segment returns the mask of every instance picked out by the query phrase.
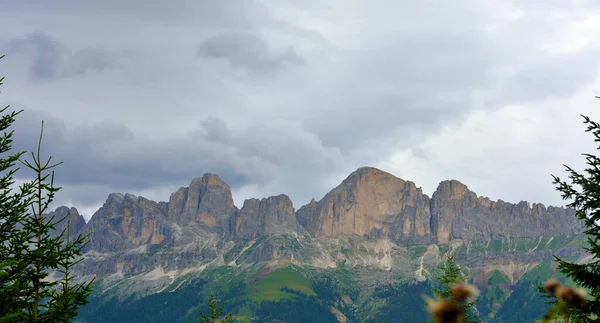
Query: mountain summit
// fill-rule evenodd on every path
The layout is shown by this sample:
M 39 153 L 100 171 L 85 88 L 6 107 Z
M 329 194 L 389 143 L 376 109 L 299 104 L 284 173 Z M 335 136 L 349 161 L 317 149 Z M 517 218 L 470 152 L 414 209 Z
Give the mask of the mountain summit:
M 403 180 L 381 170 L 369 167 L 362 167 L 352 173 L 338 186 L 324 196 L 319 202 L 310 204 L 299 209 L 298 214 L 299 221 L 315 238 L 333 237 L 344 235 L 367 235 L 375 237 L 385 236 L 403 243 L 410 243 L 430 241 L 430 223 L 429 198 L 412 182 Z

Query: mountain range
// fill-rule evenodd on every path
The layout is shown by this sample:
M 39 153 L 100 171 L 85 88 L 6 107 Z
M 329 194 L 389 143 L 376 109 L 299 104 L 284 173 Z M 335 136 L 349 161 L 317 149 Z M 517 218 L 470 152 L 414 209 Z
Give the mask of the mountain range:
M 90 304 L 81 308 L 79 320 L 83 322 L 105 322 L 109 317 L 116 322 L 167 321 L 186 322 L 207 309 L 205 301 L 209 294 L 217 295 L 227 311 L 234 313 L 238 320 L 249 322 L 360 322 L 370 316 L 373 307 L 378 306 L 378 316 L 386 322 L 420 322 L 427 317 L 420 294 L 430 294 L 432 276 L 446 253 L 456 254 L 458 263 L 465 268 L 471 281 L 482 291 L 477 310 L 483 322 L 523 322 L 522 318 L 540 316 L 546 307 L 534 284 L 557 274 L 551 255 L 581 261 L 589 259 L 581 247 L 585 241 L 582 223 L 576 218 L 573 210 L 522 201 L 516 204 L 479 196 L 458 180 L 442 181 L 430 198 L 414 184 L 372 167 L 362 167 L 355 171 L 321 199 L 295 209 L 289 197 L 283 194 L 260 199 L 247 199 L 240 209 L 234 204 L 230 187 L 214 174 L 206 174 L 171 194 L 168 202 L 157 202 L 130 194 L 112 193 L 87 223 L 75 208 L 61 206 L 48 215 L 67 218 L 71 223 L 71 234 L 90 234 L 83 261 L 76 267 L 76 273 L 81 279 L 97 278 Z

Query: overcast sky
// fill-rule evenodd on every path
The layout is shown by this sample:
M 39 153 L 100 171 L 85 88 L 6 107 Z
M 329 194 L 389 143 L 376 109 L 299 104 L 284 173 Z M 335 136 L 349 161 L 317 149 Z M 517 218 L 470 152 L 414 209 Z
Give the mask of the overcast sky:
M 297 208 L 314 198 L 319 199 L 359 166 L 374 166 L 417 184 L 430 196 L 442 179 L 458 179 L 480 195 L 512 202 L 523 200 L 555 205 L 563 204 L 549 174 L 563 175 L 563 163 L 581 168 L 584 161 L 579 153 L 596 151 L 591 136 L 585 133 L 580 113 L 600 120 L 599 60 L 600 6 L 597 1 L 483 1 L 479 0 L 435 1 L 280 0 L 266 1 L 243 0 L 165 1 L 125 0 L 84 1 L 72 0 L 3 0 L 0 6 L 0 54 L 7 54 L 0 62 L 0 75 L 6 77 L 0 98 L 0 103 L 24 110 L 15 123 L 16 149 L 34 150 L 42 119 L 45 123 L 45 151 L 65 163 L 57 169 L 56 180 L 64 189 L 57 194 L 57 204 L 74 205 L 88 216 L 103 203 L 110 192 L 128 192 L 157 200 L 168 200 L 169 194 L 204 173 L 216 173 L 231 185 L 237 206 L 246 198 L 288 193 Z

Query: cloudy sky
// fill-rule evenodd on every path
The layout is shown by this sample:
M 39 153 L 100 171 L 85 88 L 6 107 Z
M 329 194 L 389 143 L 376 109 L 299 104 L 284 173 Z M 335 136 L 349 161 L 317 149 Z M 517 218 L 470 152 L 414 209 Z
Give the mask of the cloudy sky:
M 375 166 L 415 183 L 430 195 L 442 179 L 459 179 L 480 195 L 512 202 L 524 200 L 563 205 L 551 182 L 551 174 L 563 175 L 562 164 L 583 167 L 582 153 L 596 150 L 578 115 L 583 113 L 600 120 L 599 60 L 600 7 L 596 1 L 502 1 L 459 0 L 455 1 L 259 0 L 152 1 L 132 0 L 79 1 L 73 0 L 2 0 L 0 32 L 0 75 L 5 76 L 0 102 L 24 110 L 15 124 L 16 149 L 33 150 L 42 121 L 46 122 L 44 150 L 65 163 L 57 169 L 57 181 L 64 189 L 57 194 L 57 204 L 75 205 L 88 217 L 113 192 L 129 192 L 157 200 L 167 200 L 170 193 L 206 172 L 216 173 L 232 186 L 235 201 L 239 207 L 245 198 L 287 193 L 298 207 L 314 197 L 319 199 L 358 166 Z

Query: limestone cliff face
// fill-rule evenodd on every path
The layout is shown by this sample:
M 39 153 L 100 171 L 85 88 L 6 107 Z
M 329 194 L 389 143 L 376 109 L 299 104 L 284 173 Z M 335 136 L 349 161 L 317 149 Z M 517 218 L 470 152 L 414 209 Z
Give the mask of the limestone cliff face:
M 171 195 L 169 202 L 155 202 L 128 194 L 111 194 L 87 225 L 74 208 L 61 207 L 51 214 L 60 217 L 69 216 L 72 233 L 92 232 L 91 241 L 87 248 L 99 251 L 121 251 L 146 245 L 167 244 L 181 246 L 210 239 L 215 234 L 222 241 L 249 239 L 280 234 L 307 235 L 319 239 L 353 235 L 376 239 L 387 238 L 400 244 L 447 243 L 453 239 L 476 240 L 507 237 L 535 237 L 578 232 L 583 228 L 572 210 L 522 202 L 515 204 L 479 197 L 465 185 L 455 180 L 442 181 L 431 199 L 410 181 L 405 181 L 375 168 L 363 167 L 350 174 L 343 182 L 318 201 L 313 200 L 295 212 L 289 196 L 281 195 L 267 198 L 246 200 L 241 210 L 237 209 L 233 202 L 231 190 L 217 175 L 209 174 L 193 179 L 189 187 L 183 187 Z
M 194 178 L 189 187 L 183 187 L 171 195 L 168 205 L 168 211 L 167 216 L 169 220 L 185 225 L 203 224 L 203 225 L 220 230 L 225 235 L 231 234 L 235 216 L 238 211 L 234 204 L 230 187 L 220 179 L 217 175 L 211 174 L 206 174 L 201 178 Z
M 445 244 L 453 239 L 482 240 L 507 237 L 535 237 L 582 232 L 582 225 L 574 215 L 573 210 L 528 203 L 524 201 L 517 204 L 508 203 L 501 200 L 495 202 L 485 197 L 480 197 L 457 180 L 442 181 L 431 199 L 411 182 L 404 181 L 389 174 L 374 168 L 363 167 L 354 172 L 320 201 L 313 200 L 298 210 L 297 215 L 298 221 L 314 238 L 325 238 L 346 235 L 368 236 L 374 238 L 386 237 L 399 243 L 414 244 L 431 242 Z
M 182 188 L 171 195 L 169 202 L 156 202 L 129 194 L 114 193 L 109 195 L 105 203 L 92 217 L 89 223 L 80 229 L 85 233 L 91 232 L 90 241 L 86 249 L 102 252 L 116 252 L 144 246 L 159 245 L 179 246 L 194 243 L 208 239 L 213 235 L 229 236 L 233 231 L 237 209 L 233 204 L 231 191 L 228 185 L 222 182 L 218 176 L 211 174 L 206 174 L 201 178 L 194 178 L 189 187 Z M 67 209 L 63 207 L 54 212 L 65 213 Z
M 299 221 L 313 237 L 319 238 L 334 237 L 342 235 L 368 235 L 378 237 L 388 237 L 399 242 L 406 242 L 429 241 L 431 237 L 430 222 L 429 197 L 423 193 L 421 189 L 416 187 L 414 183 L 405 181 L 390 174 L 374 168 L 364 167 L 354 172 L 337 187 L 330 192 L 319 202 L 314 201 L 299 209 L 297 215 Z
M 99 251 L 108 252 L 121 250 L 144 245 L 160 244 L 171 236 L 171 229 L 164 214 L 156 202 L 129 194 L 124 194 L 114 193 L 109 195 L 108 199 L 104 204 L 92 217 L 89 223 L 84 230 L 91 232 L 89 248 Z
M 52 232 L 51 236 L 57 236 L 61 233 L 70 225 L 69 232 L 71 237 L 77 236 L 77 235 L 82 229 L 85 225 L 85 219 L 81 216 L 76 208 L 72 207 L 60 206 L 56 210 L 44 215 L 48 218 L 54 217 L 52 222 L 57 223 L 55 226 L 56 231 Z
M 264 261 L 282 259 L 329 265 L 345 257 L 354 257 L 362 262 L 389 268 L 393 266 L 390 256 L 395 246 L 445 244 L 454 239 L 461 239 L 467 242 L 516 237 L 532 237 L 566 235 L 583 231 L 572 210 L 522 202 L 514 204 L 479 197 L 460 182 L 453 180 L 441 182 L 431 199 L 414 184 L 374 168 L 363 167 L 350 174 L 340 185 L 328 193 L 319 201 L 313 200 L 295 212 L 289 196 L 280 195 L 267 198 L 246 200 L 241 210 L 234 205 L 230 187 L 216 175 L 206 174 L 171 195 L 168 202 L 156 202 L 129 194 L 112 193 L 87 224 L 74 208 L 62 207 L 50 214 L 70 219 L 72 233 L 91 233 L 90 242 L 85 249 L 88 255 L 81 271 L 88 273 L 96 272 L 106 275 L 117 272 L 136 273 L 159 266 L 165 269 L 177 269 L 203 266 L 212 263 L 232 262 L 237 256 L 241 262 Z M 353 250 L 363 242 L 378 246 L 372 255 L 363 250 Z M 357 239 L 357 244 L 347 246 L 339 243 L 348 239 Z M 257 245 L 250 245 L 252 239 Z
M 292 202 L 288 196 L 284 195 L 279 195 L 261 199 L 249 199 L 245 201 L 243 206 L 240 211 L 235 224 L 235 233 L 238 238 L 252 239 L 263 236 L 282 234 L 286 234 L 305 233 L 304 228 L 298 224 Z
M 469 240 L 487 238 L 516 237 L 529 237 L 550 236 L 562 233 L 571 233 L 580 231 L 582 227 L 571 209 L 551 207 L 546 208 L 543 204 L 533 204 L 523 201 L 517 204 L 508 203 L 501 200 L 495 202 L 485 197 L 479 197 L 465 185 L 455 180 L 442 181 L 431 199 L 432 231 L 435 241 L 442 244 L 448 243 L 452 239 L 465 239 Z

